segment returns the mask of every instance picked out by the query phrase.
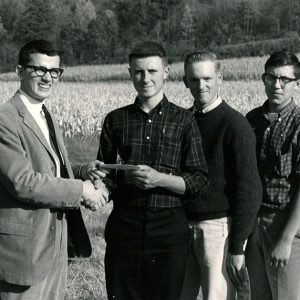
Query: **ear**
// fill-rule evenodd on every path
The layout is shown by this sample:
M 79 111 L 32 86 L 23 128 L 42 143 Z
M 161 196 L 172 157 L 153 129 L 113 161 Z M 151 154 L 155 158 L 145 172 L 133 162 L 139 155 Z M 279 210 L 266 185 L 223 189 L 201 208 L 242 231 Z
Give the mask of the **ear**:
M 218 72 L 217 76 L 218 78 L 218 83 L 221 84 L 223 80 L 223 73 L 222 72 Z
M 129 66 L 128 71 L 131 78 L 132 76 L 131 68 Z
M 22 78 L 22 76 L 23 70 L 21 65 L 17 65 L 15 69 L 16 74 L 18 75 L 21 80 Z
M 295 86 L 295 90 L 297 90 L 300 84 L 300 79 L 298 79 L 294 82 L 296 83 Z
M 261 80 L 262 78 L 263 83 L 265 83 L 265 73 L 261 75 Z
M 185 85 L 186 88 L 189 88 L 186 76 L 183 76 L 183 81 Z
M 169 66 L 165 66 L 164 69 L 164 77 L 162 78 L 167 79 L 169 75 Z

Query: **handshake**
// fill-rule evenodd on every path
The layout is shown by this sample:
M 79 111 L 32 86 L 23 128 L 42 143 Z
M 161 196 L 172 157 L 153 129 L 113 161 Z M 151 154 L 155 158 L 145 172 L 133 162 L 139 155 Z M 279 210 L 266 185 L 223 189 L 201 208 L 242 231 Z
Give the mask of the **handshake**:
M 100 170 L 100 165 L 101 167 L 102 162 L 98 161 L 91 161 L 93 162 L 86 163 L 81 166 L 79 170 L 79 176 L 84 180 L 83 182 L 82 205 L 91 210 L 95 211 L 99 209 L 105 205 L 109 200 L 109 192 L 105 185 L 102 181 L 103 179 L 109 171 L 107 170 Z

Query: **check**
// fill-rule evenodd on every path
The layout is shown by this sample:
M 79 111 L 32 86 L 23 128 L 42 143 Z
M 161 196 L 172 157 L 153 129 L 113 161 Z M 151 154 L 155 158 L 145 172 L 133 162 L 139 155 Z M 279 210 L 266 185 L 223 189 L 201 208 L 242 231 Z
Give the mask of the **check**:
M 135 171 L 140 169 L 139 167 L 135 165 L 125 164 L 102 164 L 101 163 L 100 168 L 107 169 L 124 170 L 128 170 Z

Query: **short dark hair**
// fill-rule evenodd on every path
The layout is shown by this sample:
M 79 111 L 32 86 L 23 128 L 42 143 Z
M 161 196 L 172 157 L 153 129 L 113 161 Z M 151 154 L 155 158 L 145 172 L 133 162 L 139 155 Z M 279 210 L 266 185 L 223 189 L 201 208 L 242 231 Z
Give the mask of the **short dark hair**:
M 221 68 L 221 65 L 217 57 L 213 52 L 206 50 L 202 50 L 200 51 L 196 51 L 188 53 L 185 58 L 184 65 L 184 69 L 186 73 L 186 71 L 187 67 L 194 62 L 207 61 L 209 61 L 214 62 L 216 71 L 219 72 Z
M 163 46 L 158 43 L 151 41 L 146 41 L 141 43 L 134 47 L 132 51 L 129 54 L 129 64 L 133 58 L 141 58 L 153 56 L 157 56 L 161 58 L 166 65 L 168 64 L 167 53 Z
M 27 65 L 30 59 L 29 57 L 31 53 L 38 53 L 45 54 L 49 56 L 59 56 L 59 51 L 55 48 L 52 45 L 49 41 L 42 39 L 38 40 L 33 40 L 27 43 L 23 46 L 21 48 L 19 53 L 18 64 L 21 65 Z
M 297 57 L 294 53 L 287 51 L 278 51 L 280 52 L 275 52 L 270 56 L 266 62 L 264 68 L 266 73 L 268 68 L 273 67 L 289 66 L 293 66 L 294 70 L 294 74 L 297 80 L 298 79 L 300 78 L 300 65 L 299 61 Z

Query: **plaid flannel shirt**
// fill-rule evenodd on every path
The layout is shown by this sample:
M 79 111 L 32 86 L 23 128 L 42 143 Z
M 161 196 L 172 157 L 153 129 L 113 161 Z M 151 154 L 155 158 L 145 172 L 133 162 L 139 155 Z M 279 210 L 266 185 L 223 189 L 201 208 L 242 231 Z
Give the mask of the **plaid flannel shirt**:
M 185 196 L 181 196 L 163 188 L 157 188 L 146 190 L 141 190 L 132 184 L 129 173 L 120 170 L 109 175 L 114 180 L 115 188 L 112 198 L 116 204 L 144 207 L 160 208 L 171 207 L 179 207 L 183 205 L 183 199 L 190 197 L 197 197 L 198 193 L 208 185 L 208 173 L 203 153 L 200 133 L 194 117 L 189 111 L 170 102 L 165 97 L 148 115 L 139 108 L 137 98 L 133 104 L 112 111 L 105 118 L 101 135 L 98 159 L 108 163 L 115 163 L 121 159 L 123 163 L 130 164 L 148 165 L 159 172 L 181 176 L 185 182 L 186 188 Z
M 263 187 L 263 201 L 262 206 L 277 209 L 284 209 L 294 197 L 297 189 L 300 172 L 300 109 L 292 99 L 278 115 L 277 119 L 272 125 L 267 116 L 267 100 L 262 106 L 251 111 L 246 116 L 252 126 L 257 138 L 257 149 L 258 167 L 262 181 Z

